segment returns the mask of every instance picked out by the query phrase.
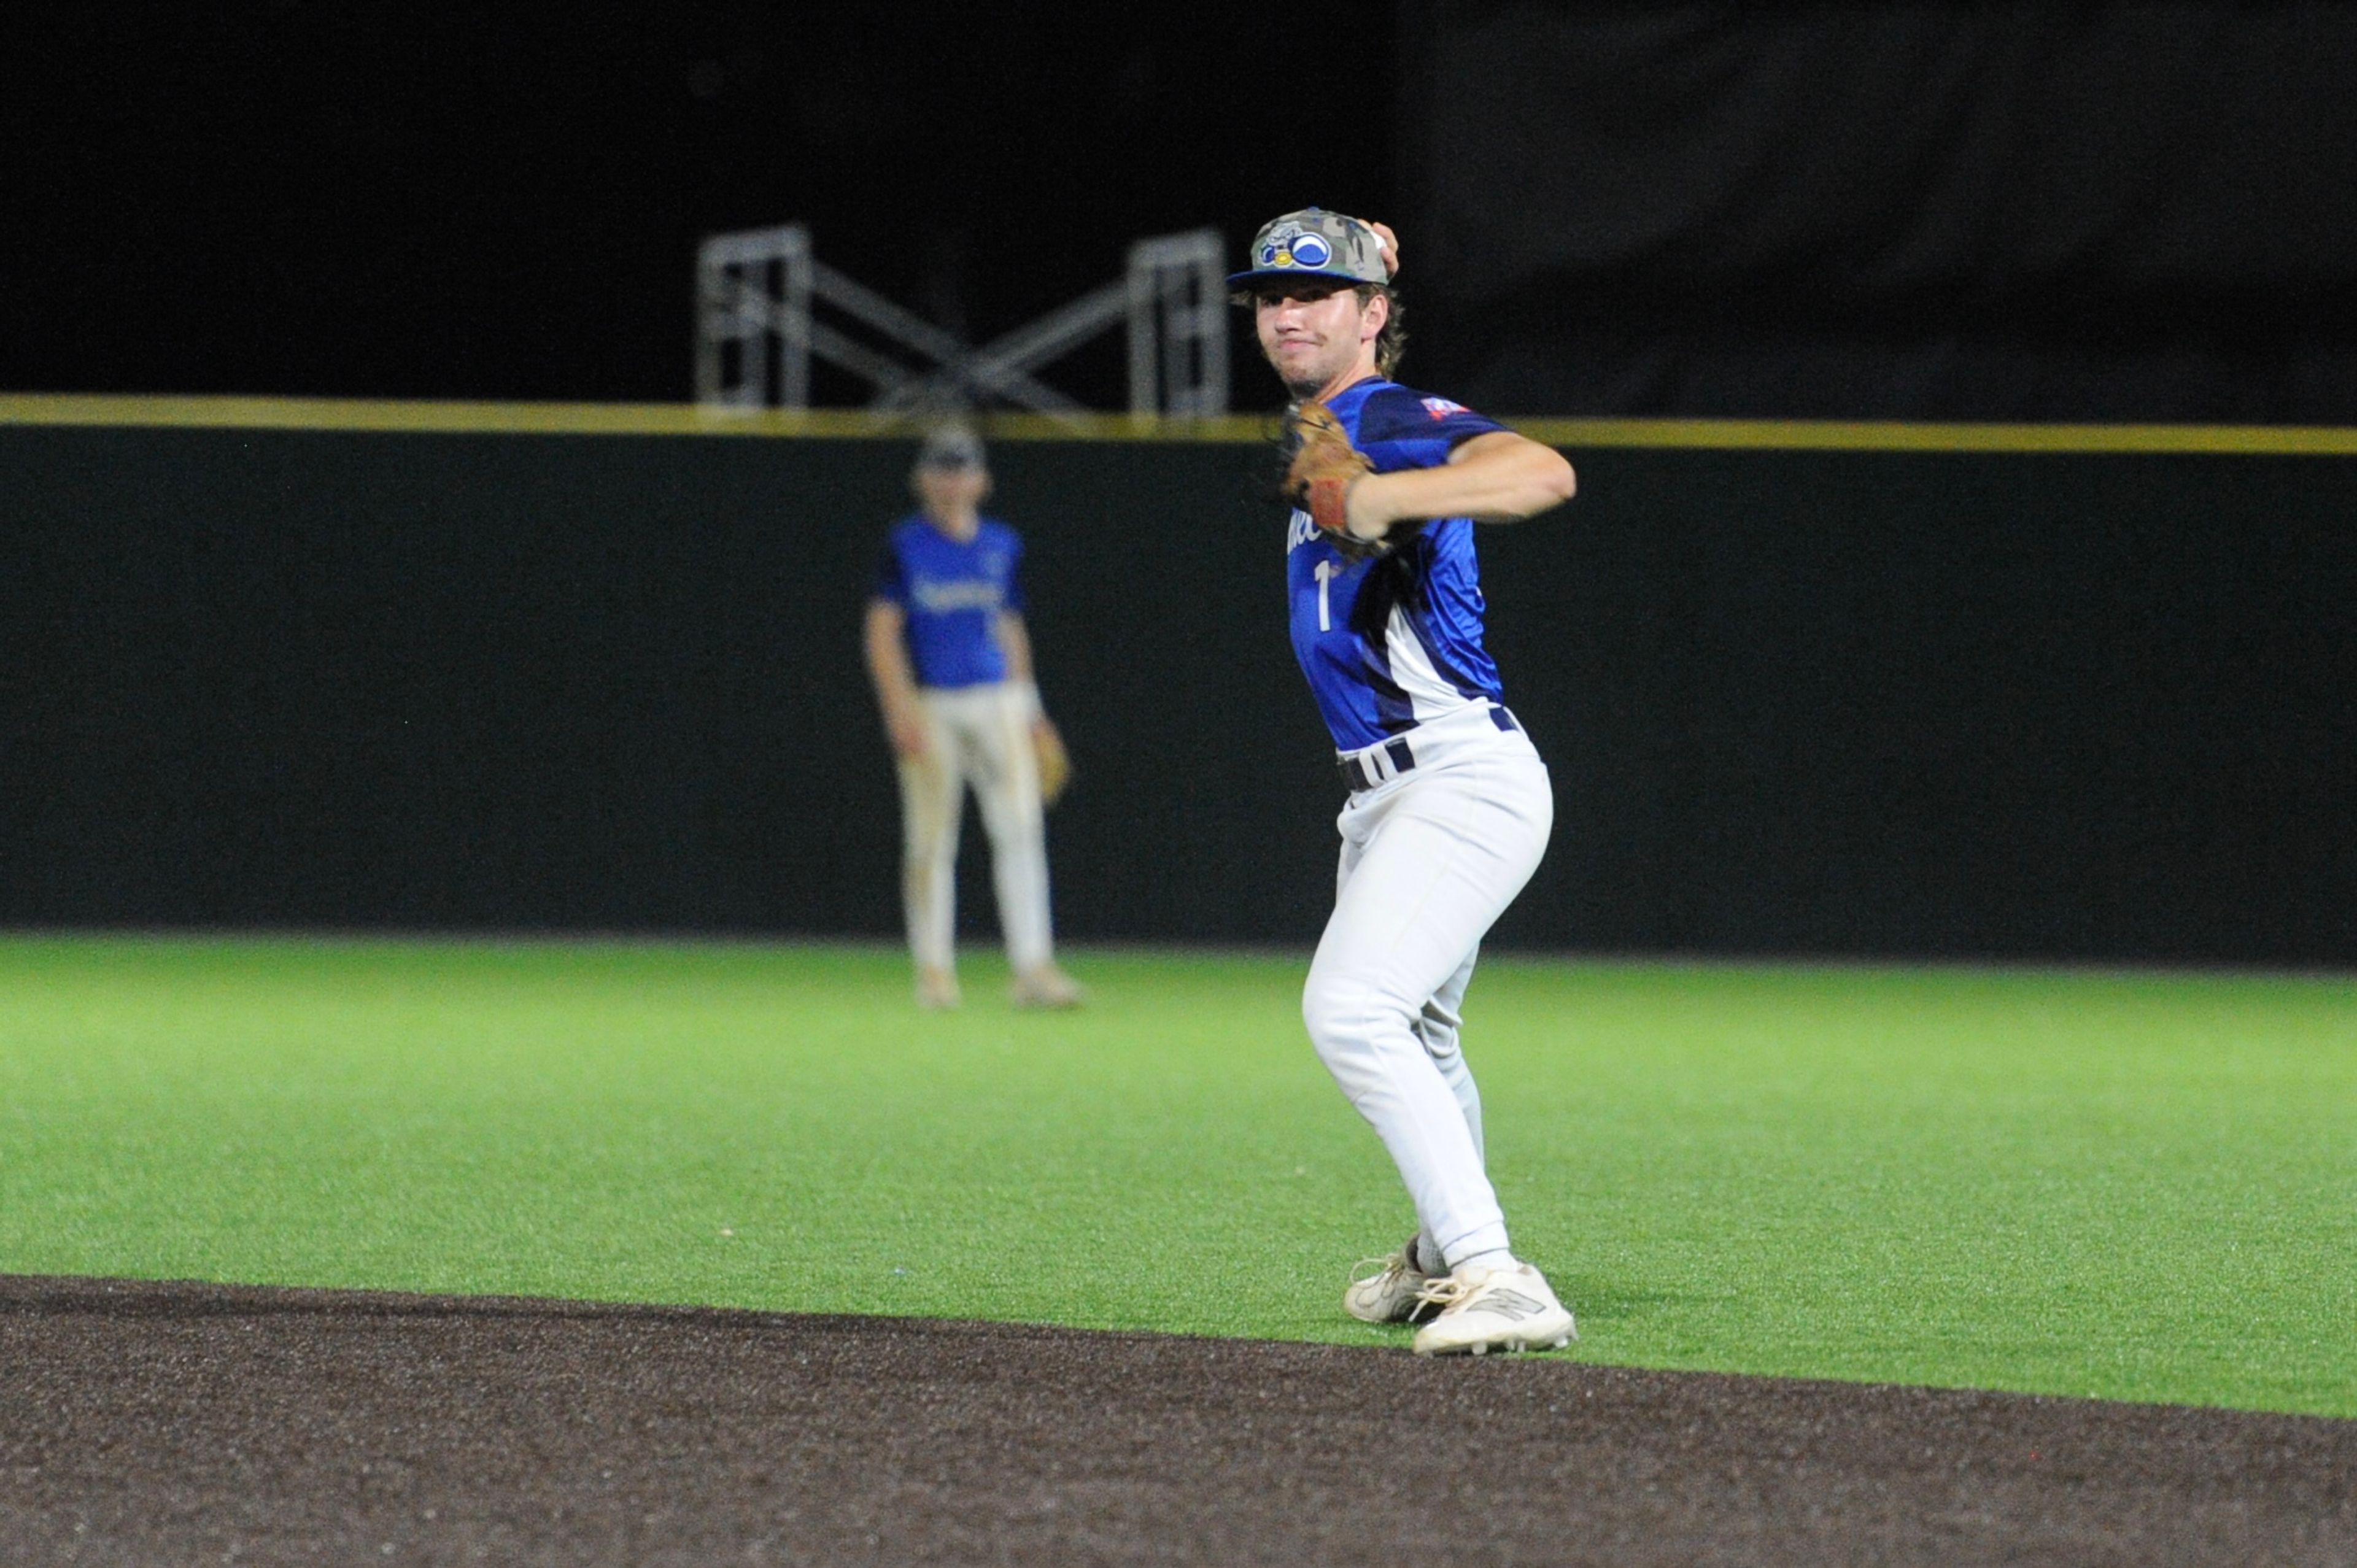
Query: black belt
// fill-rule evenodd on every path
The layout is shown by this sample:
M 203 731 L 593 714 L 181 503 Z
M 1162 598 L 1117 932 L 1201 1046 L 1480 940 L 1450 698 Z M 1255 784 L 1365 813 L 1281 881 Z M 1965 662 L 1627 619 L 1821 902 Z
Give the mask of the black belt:
M 1338 769 L 1346 787 L 1353 793 L 1375 787 L 1385 780 L 1372 774 L 1364 765 L 1362 753 L 1338 757 Z M 1382 750 L 1392 765 L 1394 777 L 1412 770 L 1418 765 L 1407 736 L 1394 737 L 1383 745 Z M 1511 713 L 1501 705 L 1489 709 L 1489 716 L 1501 732 L 1511 732 L 1521 728 Z

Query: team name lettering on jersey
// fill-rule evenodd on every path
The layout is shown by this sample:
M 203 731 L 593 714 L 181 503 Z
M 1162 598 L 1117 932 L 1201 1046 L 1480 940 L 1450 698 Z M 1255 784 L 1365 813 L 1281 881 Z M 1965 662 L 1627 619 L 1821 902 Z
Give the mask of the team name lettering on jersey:
M 1288 553 L 1293 550 L 1318 539 L 1321 533 L 1310 514 L 1297 508 L 1292 511 L 1289 522 L 1286 549 Z
M 944 581 L 920 578 L 911 588 L 911 596 L 924 609 L 937 614 L 964 609 L 996 610 L 1001 607 L 1003 596 L 997 584 L 983 580 Z

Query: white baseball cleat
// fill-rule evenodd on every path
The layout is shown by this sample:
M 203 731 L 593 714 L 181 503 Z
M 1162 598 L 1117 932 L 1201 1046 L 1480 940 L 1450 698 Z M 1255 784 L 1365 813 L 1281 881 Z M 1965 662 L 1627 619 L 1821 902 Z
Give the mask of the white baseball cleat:
M 926 1011 L 944 1011 L 959 1007 L 961 1001 L 960 988 L 952 972 L 931 965 L 919 968 L 915 985 L 916 1001 L 919 1007 Z
M 1577 1336 L 1574 1316 L 1562 1305 L 1540 1272 L 1525 1262 L 1504 1269 L 1463 1268 L 1450 1275 L 1432 1278 L 1421 1296 L 1438 1307 L 1438 1315 L 1416 1333 L 1412 1350 L 1419 1355 L 1510 1353 L 1562 1348 Z
M 1384 1258 L 1363 1260 L 1357 1267 L 1342 1298 L 1345 1310 L 1353 1317 L 1371 1324 L 1410 1323 L 1429 1320 L 1440 1308 L 1423 1298 L 1431 1278 L 1414 1262 L 1416 1243 L 1413 1237 L 1402 1250 Z M 1358 1271 L 1372 1267 L 1377 1272 L 1362 1275 Z
M 1010 999 L 1017 1007 L 1040 1009 L 1065 1009 L 1080 1006 L 1086 996 L 1084 988 L 1050 961 L 1016 977 L 1010 986 Z

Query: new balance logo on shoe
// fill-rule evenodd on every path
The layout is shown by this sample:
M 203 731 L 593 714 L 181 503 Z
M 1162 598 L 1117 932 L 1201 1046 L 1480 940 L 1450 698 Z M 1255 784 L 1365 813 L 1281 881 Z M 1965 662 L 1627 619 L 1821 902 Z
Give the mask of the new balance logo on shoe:
M 1518 1321 L 1541 1315 L 1548 1309 L 1546 1305 L 1509 1290 L 1501 1289 L 1491 1292 L 1483 1301 L 1483 1310 L 1512 1321 Z

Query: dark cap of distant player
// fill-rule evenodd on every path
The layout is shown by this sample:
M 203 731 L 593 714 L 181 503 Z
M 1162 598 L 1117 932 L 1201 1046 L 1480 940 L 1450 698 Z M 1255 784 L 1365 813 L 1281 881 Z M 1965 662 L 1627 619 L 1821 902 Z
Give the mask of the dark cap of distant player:
M 969 427 L 959 424 L 947 424 L 933 428 L 923 438 L 916 461 L 918 468 L 952 471 L 982 468 L 985 466 L 983 445 L 977 435 Z

